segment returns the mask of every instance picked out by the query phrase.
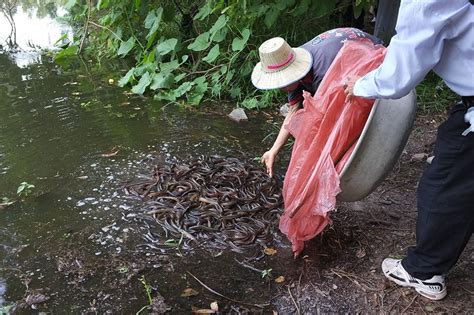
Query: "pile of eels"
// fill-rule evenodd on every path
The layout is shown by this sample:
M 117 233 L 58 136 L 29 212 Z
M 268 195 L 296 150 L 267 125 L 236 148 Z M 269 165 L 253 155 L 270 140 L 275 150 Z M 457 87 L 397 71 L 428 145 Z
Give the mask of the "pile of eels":
M 282 209 L 281 183 L 267 175 L 262 167 L 250 162 L 245 162 L 235 158 L 227 158 L 216 156 L 198 158 L 187 163 L 165 163 L 154 167 L 152 174 L 140 177 L 140 181 L 125 184 L 123 191 L 129 196 L 142 200 L 143 204 L 140 214 L 145 219 L 155 221 L 163 230 L 166 238 L 170 234 L 176 239 L 181 239 L 183 249 L 192 248 L 197 245 L 222 249 L 229 248 L 238 253 L 256 245 L 267 246 L 272 239 L 272 232 L 277 225 Z M 160 248 L 163 244 L 163 239 L 158 232 L 151 229 L 144 237 L 147 246 Z

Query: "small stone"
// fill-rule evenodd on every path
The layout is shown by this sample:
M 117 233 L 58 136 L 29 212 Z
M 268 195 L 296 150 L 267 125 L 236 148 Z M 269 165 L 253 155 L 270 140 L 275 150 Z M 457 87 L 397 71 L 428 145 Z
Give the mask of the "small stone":
M 248 118 L 245 112 L 242 108 L 235 108 L 228 116 L 228 117 L 237 122 L 244 121 L 244 120 L 247 121 L 248 119 Z
M 290 104 L 286 103 L 285 104 L 281 106 L 279 112 L 280 110 L 280 114 L 284 117 L 286 117 L 288 115 L 289 111 L 290 107 L 289 109 L 289 105 Z
M 428 156 L 428 154 L 424 153 L 417 153 L 412 156 L 412 159 L 416 161 L 424 161 Z

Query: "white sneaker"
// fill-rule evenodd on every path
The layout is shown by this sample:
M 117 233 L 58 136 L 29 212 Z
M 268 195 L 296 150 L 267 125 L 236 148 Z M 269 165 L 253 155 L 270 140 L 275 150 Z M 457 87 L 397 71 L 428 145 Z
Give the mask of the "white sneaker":
M 426 280 L 422 280 L 412 277 L 403 267 L 400 259 L 396 259 L 386 258 L 382 263 L 382 269 L 385 276 L 390 280 L 401 286 L 412 287 L 420 294 L 425 297 L 432 300 L 442 300 L 447 294 L 444 276 L 440 275 L 436 275 L 431 278 Z

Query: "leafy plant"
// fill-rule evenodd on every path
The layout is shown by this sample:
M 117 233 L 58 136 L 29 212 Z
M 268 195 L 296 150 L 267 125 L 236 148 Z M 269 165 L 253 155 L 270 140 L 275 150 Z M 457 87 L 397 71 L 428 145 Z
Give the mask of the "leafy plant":
M 272 269 L 270 268 L 271 269 L 266 269 L 261 272 L 262 279 L 263 278 L 269 278 L 271 277 L 271 273 Z
M 25 197 L 29 195 L 32 191 L 35 186 L 26 182 L 22 182 L 19 186 L 17 190 L 17 195 L 20 197 Z
M 150 306 L 153 302 L 153 300 L 151 296 L 152 288 L 150 284 L 148 284 L 146 280 L 144 275 L 142 275 L 139 279 L 139 280 L 142 284 L 146 292 L 149 304 Z
M 251 109 L 268 106 L 275 95 L 269 98 L 263 94 L 247 97 L 256 91 L 250 83 L 250 74 L 258 59 L 257 46 L 270 36 L 283 36 L 291 43 L 296 45 L 308 40 L 318 33 L 334 26 L 330 15 L 339 12 L 344 12 L 352 4 L 361 9 L 369 5 L 373 0 L 345 0 L 337 2 L 330 0 L 313 1 L 305 0 L 257 0 L 253 1 L 223 0 L 177 0 L 173 1 L 155 0 L 116 0 L 82 1 L 70 0 L 66 8 L 70 11 L 69 22 L 77 27 L 74 40 L 55 57 L 60 60 L 77 53 L 85 53 L 98 59 L 107 58 L 125 58 L 134 64 L 117 83 L 121 86 L 130 86 L 133 93 L 139 94 L 150 93 L 158 100 L 198 105 L 208 98 L 230 97 L 241 102 L 241 106 Z M 313 32 L 301 32 L 297 30 L 310 28 Z
M 179 240 L 173 239 L 169 239 L 164 242 L 164 245 L 168 246 L 173 247 L 178 251 L 178 255 L 181 256 L 182 256 L 181 249 L 180 251 L 184 238 L 184 234 L 182 233 L 180 238 Z

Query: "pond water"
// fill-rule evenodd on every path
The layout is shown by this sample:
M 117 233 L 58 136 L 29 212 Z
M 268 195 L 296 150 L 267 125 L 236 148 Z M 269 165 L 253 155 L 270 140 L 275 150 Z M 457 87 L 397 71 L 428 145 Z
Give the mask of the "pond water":
M 140 173 L 149 173 L 155 160 L 162 161 L 212 155 L 230 156 L 248 160 L 261 155 L 269 143 L 262 140 L 274 130 L 271 116 L 250 112 L 248 122 L 236 123 L 227 117 L 233 105 L 212 104 L 196 109 L 156 103 L 149 98 L 132 95 L 108 82 L 110 78 L 116 81 L 127 68 L 120 63 L 96 65 L 87 60 L 77 59 L 67 66 L 55 64 L 47 54 L 38 52 L 38 48 L 49 48 L 68 28 L 47 17 L 40 19 L 19 9 L 16 16 L 18 49 L 13 50 L 3 49 L 0 53 L 0 201 L 4 196 L 15 203 L 0 210 L 0 312 L 30 313 L 32 308 L 52 313 L 93 312 L 135 313 L 148 303 L 145 287 L 150 285 L 153 298 L 160 294 L 174 312 L 190 312 L 192 308 L 207 308 L 215 300 L 226 310 L 244 307 L 261 310 L 251 304 L 269 304 L 271 283 L 257 272 L 238 264 L 245 258 L 225 251 L 212 255 L 207 252 L 181 255 L 178 250 L 164 252 L 138 251 L 134 245 L 140 242 L 141 226 L 133 220 L 133 204 L 122 198 L 118 188 L 123 181 L 136 178 Z M 35 186 L 25 198 L 17 197 L 16 190 L 23 181 Z M 260 270 L 279 269 L 272 265 L 272 256 L 256 262 Z M 218 296 L 197 282 L 196 278 L 221 294 L 246 303 L 237 303 Z M 200 293 L 194 297 L 181 297 L 185 288 L 194 288 Z M 6 19 L 0 19 L 0 40 L 5 39 Z M 37 303 L 24 304 L 28 297 L 39 299 Z M 278 264 L 292 263 L 287 259 Z

